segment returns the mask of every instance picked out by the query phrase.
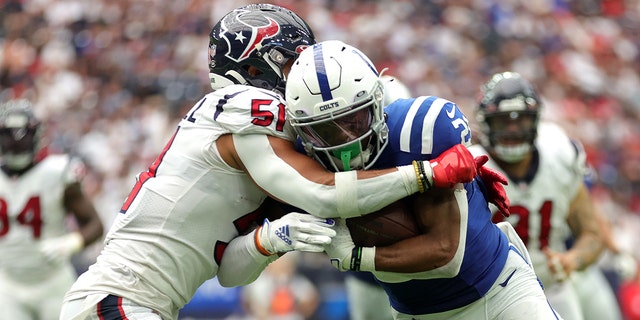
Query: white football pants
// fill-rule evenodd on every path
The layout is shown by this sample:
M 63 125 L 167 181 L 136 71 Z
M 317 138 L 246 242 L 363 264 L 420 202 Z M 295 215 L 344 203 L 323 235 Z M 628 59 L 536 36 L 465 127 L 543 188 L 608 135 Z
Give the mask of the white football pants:
M 40 320 L 57 320 L 65 293 L 71 287 L 77 276 L 75 271 L 69 263 L 61 266 L 54 271 L 45 279 L 32 283 L 19 282 L 0 271 L 0 319 L 32 319 L 34 315 Z
M 509 252 L 505 266 L 494 284 L 484 296 L 476 301 L 466 306 L 445 312 L 422 315 L 411 315 L 403 314 L 393 310 L 394 319 L 401 320 L 408 320 L 412 319 L 419 320 L 449 320 L 458 319 L 465 320 L 469 319 L 480 320 L 547 320 L 562 319 L 551 307 L 539 282 L 532 268 L 524 259 L 522 254 L 513 247 Z M 511 276 L 505 286 L 501 285 Z

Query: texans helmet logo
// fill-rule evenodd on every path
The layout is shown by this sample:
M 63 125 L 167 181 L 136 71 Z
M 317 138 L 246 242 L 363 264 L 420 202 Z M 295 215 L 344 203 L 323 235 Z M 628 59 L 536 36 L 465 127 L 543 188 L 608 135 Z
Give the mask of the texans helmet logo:
M 238 62 L 245 59 L 250 56 L 250 55 L 264 39 L 270 38 L 276 36 L 280 31 L 280 26 L 277 21 L 268 17 L 266 18 L 268 23 L 265 25 L 256 26 L 244 21 L 241 19 L 244 14 L 249 13 L 249 11 L 240 11 L 238 14 L 228 17 L 234 21 L 226 21 L 222 26 L 223 29 L 228 30 L 227 25 L 240 23 L 250 28 L 235 33 L 235 37 L 231 38 L 224 36 L 225 40 L 229 45 L 230 51 L 225 55 L 234 61 Z M 254 18 L 250 22 L 255 23 Z M 243 50 L 239 50 L 238 48 L 244 48 Z M 230 50 L 234 48 L 237 50 Z
M 299 54 L 303 51 L 309 47 L 309 45 L 301 45 L 297 46 L 295 50 L 297 54 Z

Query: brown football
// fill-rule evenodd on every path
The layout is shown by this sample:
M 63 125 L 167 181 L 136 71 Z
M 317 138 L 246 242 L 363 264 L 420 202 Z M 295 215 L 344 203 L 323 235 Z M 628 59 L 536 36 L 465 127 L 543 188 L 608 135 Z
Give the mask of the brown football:
M 402 200 L 400 200 L 372 213 L 358 217 L 350 218 L 345 221 L 349 229 L 355 245 L 360 246 L 387 246 L 400 240 L 419 235 L 420 231 L 418 227 L 413 213 Z

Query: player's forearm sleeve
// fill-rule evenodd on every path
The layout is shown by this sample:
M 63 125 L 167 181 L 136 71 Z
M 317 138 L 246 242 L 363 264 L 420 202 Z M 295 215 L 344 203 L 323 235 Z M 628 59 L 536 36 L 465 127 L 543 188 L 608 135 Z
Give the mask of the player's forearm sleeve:
M 217 274 L 218 280 L 221 286 L 226 287 L 233 287 L 245 285 L 254 282 L 268 264 L 276 260 L 279 255 L 266 256 L 262 255 L 256 248 L 254 242 L 255 230 L 247 235 L 236 237 L 231 241 L 225 250 Z
M 331 218 L 340 217 L 345 218 L 363 215 L 377 210 L 391 203 L 417 192 L 418 188 L 413 166 L 399 166 L 397 171 L 372 178 L 364 179 L 357 179 L 356 172 L 345 172 L 335 173 L 334 179 L 335 185 L 320 184 L 309 180 L 276 155 L 270 145 L 267 137 L 263 135 L 234 135 L 234 143 L 238 154 L 250 175 L 259 186 L 275 198 L 322 218 Z

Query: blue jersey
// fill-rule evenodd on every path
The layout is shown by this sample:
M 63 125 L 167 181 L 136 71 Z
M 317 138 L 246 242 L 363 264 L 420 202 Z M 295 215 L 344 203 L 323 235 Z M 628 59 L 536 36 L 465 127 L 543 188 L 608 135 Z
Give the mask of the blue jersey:
M 493 285 L 506 262 L 509 246 L 507 238 L 491 220 L 491 213 L 484 195 L 486 191 L 480 179 L 476 178 L 473 182 L 465 184 L 468 203 L 468 214 L 465 244 L 457 250 L 464 250 L 462 263 L 457 275 L 451 278 L 435 278 L 394 283 L 379 282 L 388 294 L 392 306 L 398 311 L 408 314 L 422 314 L 435 313 L 455 309 L 466 305 L 482 297 Z M 467 120 L 455 104 L 447 100 L 432 96 L 397 100 L 385 108 L 389 130 L 389 143 L 376 163 L 377 169 L 410 164 L 412 160 L 431 160 L 454 145 L 462 143 L 468 146 L 472 137 Z

